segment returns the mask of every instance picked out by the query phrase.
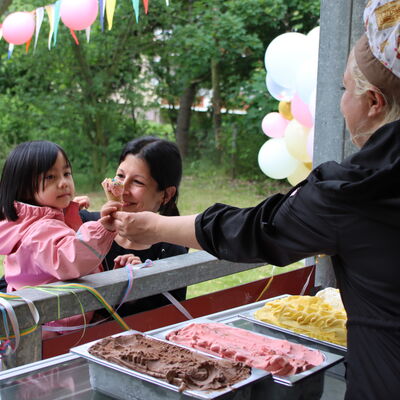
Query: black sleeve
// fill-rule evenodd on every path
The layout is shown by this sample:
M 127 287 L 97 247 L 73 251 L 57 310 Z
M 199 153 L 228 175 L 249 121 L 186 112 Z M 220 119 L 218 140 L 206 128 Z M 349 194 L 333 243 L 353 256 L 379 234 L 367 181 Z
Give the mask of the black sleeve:
M 182 246 L 170 244 L 171 243 L 162 243 L 161 248 L 161 253 L 158 258 L 162 259 L 188 253 L 188 248 Z
M 94 211 L 96 212 L 91 212 L 87 210 L 83 209 L 79 211 L 79 213 L 83 223 L 90 221 L 97 221 L 99 218 L 100 220 L 100 212 Z
M 313 203 L 312 192 L 306 187 L 301 187 L 295 194 L 287 195 L 277 194 L 267 199 L 254 207 L 242 209 L 222 204 L 216 204 L 197 216 L 195 226 L 197 239 L 204 250 L 221 259 L 239 262 L 264 262 L 279 266 L 283 266 L 304 258 L 318 254 L 326 254 L 331 255 L 335 253 L 336 240 L 336 234 L 324 217 L 326 210 L 321 210 L 321 204 Z

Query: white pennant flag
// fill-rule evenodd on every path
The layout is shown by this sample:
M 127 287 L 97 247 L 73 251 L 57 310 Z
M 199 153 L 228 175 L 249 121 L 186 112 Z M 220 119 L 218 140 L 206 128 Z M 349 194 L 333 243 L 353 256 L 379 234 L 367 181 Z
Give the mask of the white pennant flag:
M 36 9 L 36 18 L 35 31 L 35 35 L 34 50 L 36 49 L 38 37 L 40 32 L 41 27 L 44 17 L 44 7 L 41 7 Z
M 89 44 L 90 38 L 91 28 L 90 26 L 85 29 L 87 41 Z

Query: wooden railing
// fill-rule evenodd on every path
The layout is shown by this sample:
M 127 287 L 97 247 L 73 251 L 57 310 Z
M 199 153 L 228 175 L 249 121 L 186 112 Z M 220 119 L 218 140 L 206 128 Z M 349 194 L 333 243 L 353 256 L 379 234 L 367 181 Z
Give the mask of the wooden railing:
M 152 267 L 138 270 L 134 273 L 133 287 L 127 300 L 135 300 L 162 292 L 175 289 L 231 274 L 255 268 L 265 264 L 252 264 L 234 263 L 217 259 L 204 251 L 199 251 L 192 253 L 155 261 Z M 84 289 L 72 292 L 62 292 L 57 295 L 44 292 L 33 288 L 19 290 L 13 293 L 33 302 L 40 315 L 40 324 L 81 313 L 81 306 L 87 312 L 103 308 L 100 302 L 88 291 Z M 128 276 L 125 268 L 96 274 L 90 275 L 73 282 L 89 286 L 97 290 L 109 304 L 114 305 L 119 303 L 127 288 Z M 41 327 L 33 332 L 22 337 L 18 348 L 14 355 L 7 357 L 2 368 L 10 368 L 43 359 L 42 336 Z M 19 323 L 20 331 L 31 327 L 34 323 L 30 310 L 25 302 L 17 302 L 11 301 Z M 294 282 L 295 286 L 291 291 L 296 292 L 300 290 L 310 273 L 306 272 Z M 102 324 L 90 329 L 100 338 L 111 332 L 103 329 Z M 243 298 L 238 302 L 243 304 L 256 300 L 247 295 L 247 299 Z M 71 338 L 70 343 L 75 344 L 74 335 L 79 338 L 79 332 L 71 335 L 63 335 Z M 225 305 L 225 309 L 240 305 L 232 299 L 231 307 Z M 0 324 L 0 332 L 3 337 L 5 333 L 3 324 Z M 265 283 L 261 282 L 257 288 L 257 292 L 261 291 Z M 171 306 L 167 306 L 171 310 L 173 315 L 179 312 Z M 230 303 L 228 298 L 224 303 Z M 148 315 L 152 315 L 150 310 Z

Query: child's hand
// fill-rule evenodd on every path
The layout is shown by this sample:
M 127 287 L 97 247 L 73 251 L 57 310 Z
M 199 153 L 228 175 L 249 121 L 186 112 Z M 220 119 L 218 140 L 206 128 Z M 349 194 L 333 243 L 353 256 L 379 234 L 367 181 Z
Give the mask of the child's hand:
M 113 213 L 121 209 L 122 206 L 120 202 L 114 201 L 109 201 L 103 205 L 100 212 L 101 219 L 100 217 L 99 221 L 103 226 L 106 229 L 112 232 L 116 230 L 115 224 L 115 220 L 112 216 Z
M 133 254 L 128 254 L 124 255 L 121 255 L 115 258 L 114 261 L 114 269 L 125 267 L 126 265 L 130 264 L 134 265 L 141 264 L 142 262 L 139 257 L 138 257 Z
M 77 196 L 72 200 L 75 202 L 79 204 L 79 208 L 80 210 L 84 208 L 86 208 L 86 209 L 90 207 L 90 201 L 88 196 Z

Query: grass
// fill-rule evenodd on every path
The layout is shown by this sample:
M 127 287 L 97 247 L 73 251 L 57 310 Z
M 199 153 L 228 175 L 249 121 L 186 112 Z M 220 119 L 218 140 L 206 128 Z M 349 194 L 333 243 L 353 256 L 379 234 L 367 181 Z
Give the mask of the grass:
M 232 180 L 220 174 L 214 173 L 209 174 L 201 172 L 195 175 L 187 175 L 183 178 L 180 190 L 179 205 L 179 209 L 182 215 L 194 214 L 202 211 L 216 202 L 226 203 L 241 207 L 248 207 L 256 205 L 266 197 L 280 190 L 285 191 L 289 189 L 288 185 L 280 182 L 267 180 L 263 183 L 253 183 L 245 181 L 236 180 Z M 273 267 L 268 265 L 204 282 L 188 287 L 188 298 L 197 297 L 197 296 L 231 287 L 267 277 L 271 275 Z M 99 210 L 101 206 L 105 201 L 105 197 L 102 191 L 86 193 L 78 192 L 79 195 L 86 194 L 90 197 L 91 203 L 90 210 Z M 302 262 L 301 262 L 282 268 L 276 268 L 274 274 L 286 272 L 303 266 Z

